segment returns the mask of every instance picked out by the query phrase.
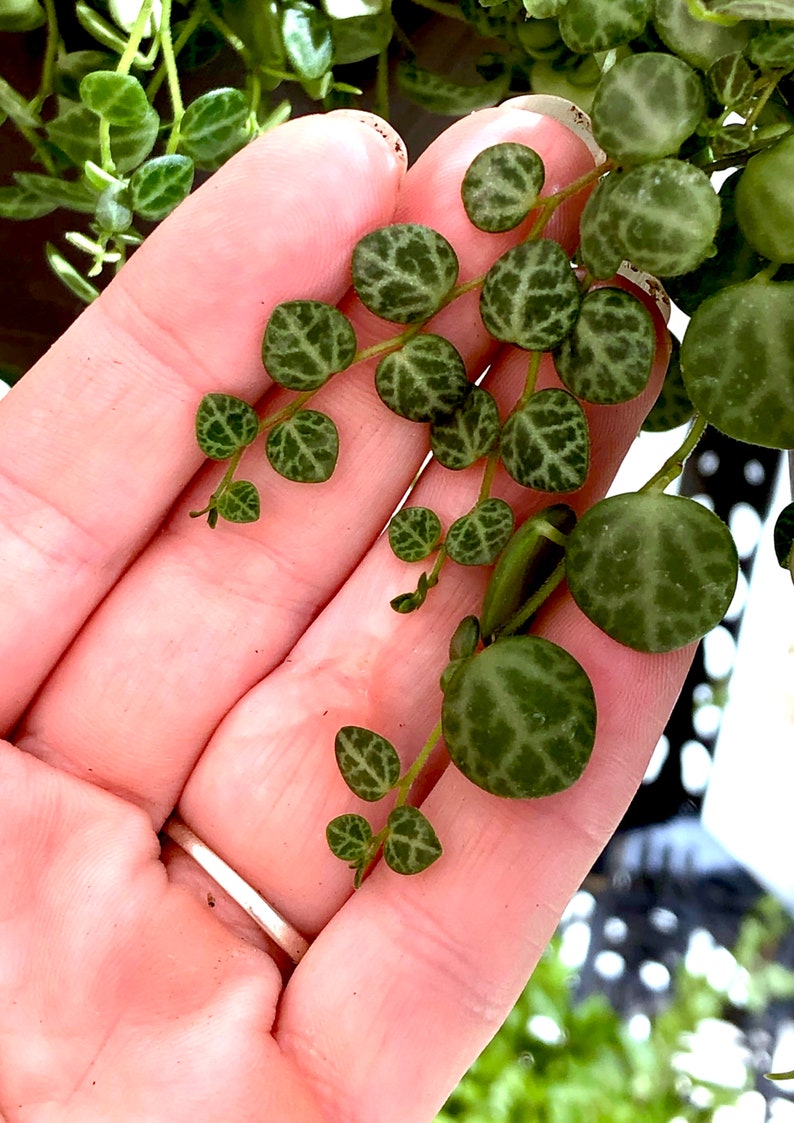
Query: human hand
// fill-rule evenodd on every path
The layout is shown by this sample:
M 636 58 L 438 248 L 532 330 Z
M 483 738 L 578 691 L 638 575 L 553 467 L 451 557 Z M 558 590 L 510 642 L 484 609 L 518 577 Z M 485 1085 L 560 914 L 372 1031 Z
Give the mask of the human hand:
M 426 1123 L 507 1014 L 561 915 L 630 800 L 682 682 L 691 651 L 649 656 L 619 646 L 588 622 L 565 594 L 550 601 L 536 627 L 580 659 L 595 686 L 600 720 L 593 758 L 581 780 L 567 792 L 535 802 L 496 800 L 438 761 L 422 796 L 445 850 L 442 859 L 417 877 L 399 877 L 381 866 L 352 894 L 350 872 L 327 851 L 324 824 L 356 803 L 335 767 L 332 737 L 346 722 L 378 729 L 410 759 L 437 720 L 448 637 L 461 616 L 477 609 L 487 575 L 463 569 L 441 582 L 419 614 L 398 617 L 387 602 L 411 582 L 379 533 L 423 460 L 427 434 L 381 407 L 368 369 L 355 369 L 321 389 L 342 434 L 340 460 L 332 480 L 314 488 L 288 483 L 249 452 L 245 475 L 262 485 L 263 517 L 257 524 L 207 527 L 187 514 L 204 503 L 221 470 L 202 464 L 193 436 L 195 409 L 204 392 L 222 390 L 256 402 L 269 390 L 260 359 L 261 332 L 274 305 L 291 297 L 343 301 L 363 347 L 389 330 L 345 294 L 351 249 L 364 232 L 394 220 L 426 222 L 449 238 L 461 259 L 461 280 L 479 274 L 520 234 L 486 235 L 470 227 L 459 200 L 460 177 L 476 152 L 501 140 L 521 140 L 541 152 L 552 191 L 593 166 L 584 144 L 558 122 L 510 107 L 480 112 L 453 125 L 405 175 L 400 141 L 381 121 L 353 111 L 299 119 L 268 134 L 225 166 L 150 237 L 106 292 L 7 397 L 0 408 L 4 595 L 0 613 L 0 723 L 16 744 L 2 743 L 0 1109 L 7 1123 L 127 1122 Z M 175 804 L 183 820 L 312 942 L 294 973 L 244 913 L 177 847 L 160 848 L 158 833 Z M 658 389 L 666 355 L 661 345 L 652 384 L 642 397 L 619 407 L 588 409 L 595 445 L 590 480 L 571 502 L 582 510 L 603 494 Z M 437 317 L 474 372 L 492 357 L 491 385 L 505 402 L 523 381 L 523 356 L 509 347 L 493 352 L 470 292 Z M 448 520 L 477 495 L 481 468 L 458 473 L 430 468 L 416 494 Z M 548 230 L 572 247 L 581 198 L 561 206 Z M 496 490 L 526 515 L 546 502 L 500 477 Z

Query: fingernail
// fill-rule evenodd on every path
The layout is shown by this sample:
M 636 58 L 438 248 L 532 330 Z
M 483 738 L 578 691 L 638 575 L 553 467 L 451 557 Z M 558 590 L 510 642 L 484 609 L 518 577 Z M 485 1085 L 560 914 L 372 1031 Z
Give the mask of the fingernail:
M 341 109 L 332 111 L 326 116 L 344 116 L 372 128 L 386 143 L 397 161 L 403 168 L 407 166 L 408 158 L 406 147 L 402 138 L 393 126 L 376 114 L 356 109 Z

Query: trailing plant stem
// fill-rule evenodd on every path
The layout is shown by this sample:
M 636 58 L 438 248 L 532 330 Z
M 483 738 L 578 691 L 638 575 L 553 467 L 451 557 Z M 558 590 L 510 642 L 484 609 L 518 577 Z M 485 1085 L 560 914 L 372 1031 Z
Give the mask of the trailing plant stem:
M 171 0 L 162 0 L 160 34 L 161 48 L 168 80 L 169 93 L 173 111 L 173 123 L 165 153 L 170 154 L 176 153 L 179 143 L 182 117 L 184 116 L 184 107 L 172 38 L 171 19 Z
M 419 754 L 396 786 L 397 797 L 394 806 L 398 807 L 403 805 L 407 802 L 412 786 L 425 766 L 432 752 L 442 735 L 442 724 L 440 719 L 432 730 Z
M 127 75 L 135 61 L 140 44 L 144 36 L 144 32 L 150 17 L 153 4 L 153 0 L 143 0 L 137 17 L 124 51 L 116 68 L 117 73 Z
M 696 414 L 686 437 L 679 448 L 668 458 L 662 466 L 638 491 L 642 492 L 663 491 L 681 474 L 686 460 L 694 449 L 704 433 L 708 423 L 702 415 Z
M 611 170 L 616 166 L 614 160 L 606 160 L 605 162 L 597 166 L 554 194 L 540 200 L 538 216 L 529 233 L 528 240 L 537 238 L 543 231 L 558 207 L 569 198 L 575 195 L 586 187 L 596 182 L 607 172 Z
M 514 635 L 520 631 L 548 598 L 565 577 L 565 559 L 563 558 L 548 578 L 498 633 L 498 637 Z M 554 536 L 547 534 L 553 541 L 558 541 L 558 537 L 565 541 L 567 536 L 562 535 L 557 530 Z

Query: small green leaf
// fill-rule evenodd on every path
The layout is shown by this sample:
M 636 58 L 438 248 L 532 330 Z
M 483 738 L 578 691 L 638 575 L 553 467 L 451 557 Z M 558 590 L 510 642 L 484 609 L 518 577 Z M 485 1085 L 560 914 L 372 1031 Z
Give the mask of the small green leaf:
M 595 738 L 596 710 L 593 688 L 583 668 L 566 650 L 539 636 L 518 636 L 498 640 L 466 662 L 448 683 L 442 706 L 443 734 L 452 761 L 469 780 L 492 794 L 514 798 L 542 797 L 566 789 L 579 778 L 590 757 Z
M 560 35 L 568 48 L 578 54 L 591 54 L 595 52 L 606 51 L 628 43 L 642 34 L 653 10 L 653 0 L 578 0 L 563 6 L 559 18 Z
M 51 243 L 46 243 L 45 250 L 48 264 L 64 285 L 79 299 L 85 303 L 90 303 L 99 296 L 99 290 L 80 273 Z
M 393 598 L 390 602 L 390 607 L 395 611 L 401 614 L 407 614 L 418 609 L 424 604 L 430 587 L 427 573 L 423 572 L 420 576 L 417 584 L 417 588 L 414 592 L 401 594 Z
M 477 617 L 470 615 L 461 620 L 451 638 L 449 648 L 449 657 L 452 662 L 468 658 L 474 654 L 478 645 L 480 637 L 480 626 Z
M 217 497 L 215 508 L 220 516 L 226 520 L 235 523 L 248 523 L 257 521 L 260 516 L 260 498 L 258 490 L 253 483 L 243 480 L 235 480 Z
M 284 477 L 297 482 L 320 483 L 329 479 L 333 472 L 337 461 L 339 444 L 336 426 L 330 417 L 318 411 L 310 410 L 299 410 L 290 418 L 274 426 L 267 438 L 266 454 L 273 468 Z
M 387 821 L 388 834 L 384 843 L 383 854 L 387 865 L 397 873 L 408 875 L 416 874 L 426 869 L 442 855 L 442 848 L 435 831 L 425 816 L 415 807 L 401 806 L 393 809 Z
M 196 417 L 196 434 L 198 444 L 203 453 L 211 459 L 220 461 L 228 459 L 240 449 L 248 446 L 255 440 L 259 430 L 259 417 L 251 405 L 236 397 L 222 393 L 212 393 L 204 396 L 199 405 Z
M 36 0 L 5 0 L 0 6 L 0 32 L 12 32 L 17 33 L 31 31 L 43 25 L 46 21 L 46 15 L 44 10 Z
M 338 767 L 349 788 L 362 799 L 373 802 L 383 798 L 398 783 L 401 767 L 399 757 L 393 745 L 380 735 L 362 727 L 354 726 L 344 726 L 338 732 L 335 739 L 335 751 Z
M 558 243 L 550 239 L 538 239 L 512 248 L 500 257 L 487 273 L 481 292 L 480 309 L 485 327 L 496 339 L 514 344 L 528 350 L 545 351 L 557 346 L 575 324 L 582 296 L 578 282 L 567 255 Z
M 282 34 L 285 50 L 292 65 L 301 79 L 308 80 L 321 78 L 331 66 L 333 61 L 333 46 L 330 21 L 322 11 L 301 0 L 294 0 L 284 7 L 282 18 Z
M 738 563 L 736 547 L 727 527 L 716 515 L 690 498 L 662 493 L 642 493 L 613 495 L 590 508 L 580 519 L 569 537 L 566 554 L 566 573 L 571 594 L 581 609 L 596 625 L 620 643 L 643 652 L 663 652 L 677 649 L 699 638 L 719 623 L 731 602 L 737 579 Z
M 499 558 L 488 583 L 481 612 L 481 631 L 486 644 L 500 631 L 551 575 L 565 554 L 565 545 L 547 536 L 556 532 L 564 536 L 569 534 L 576 522 L 576 515 L 572 508 L 560 503 L 549 506 L 530 518 L 516 531 Z
M 143 86 L 134 76 L 109 70 L 98 70 L 86 75 L 80 83 L 79 92 L 83 104 L 113 125 L 125 127 L 135 126 L 141 117 L 146 115 L 149 102 Z
M 787 24 L 794 24 L 794 14 L 791 7 L 791 0 L 712 0 L 710 7 L 711 11 L 738 19 L 778 20 Z
M 423 333 L 412 338 L 401 348 L 384 356 L 377 366 L 375 377 L 376 390 L 382 401 L 396 414 L 413 421 L 421 422 L 441 420 L 463 404 L 470 390 L 464 360 L 452 343 L 438 335 Z
M 720 57 L 709 69 L 708 76 L 717 97 L 725 107 L 732 108 L 748 102 L 753 96 L 755 89 L 755 75 L 741 51 Z
M 464 175 L 461 190 L 463 204 L 470 221 L 477 227 L 488 232 L 498 232 L 513 229 L 527 216 L 536 202 L 544 183 L 545 171 L 542 159 L 533 149 L 518 143 L 506 142 L 489 147 L 475 157 Z
M 767 447 L 788 449 L 794 447 L 794 282 L 767 283 L 750 281 L 723 289 L 700 304 L 688 324 L 681 349 L 681 364 L 685 388 L 694 405 L 717 429 L 738 440 Z
M 424 559 L 438 546 L 442 533 L 442 528 L 439 518 L 431 509 L 424 507 L 404 507 L 392 517 L 388 530 L 389 544 L 394 554 L 400 559 L 407 562 L 416 562 Z
M 468 85 L 455 82 L 443 75 L 426 69 L 406 60 L 397 65 L 397 84 L 402 93 L 426 110 L 440 115 L 457 117 L 495 105 L 505 97 L 509 89 L 510 74 L 507 69 L 489 81 Z
M 686 391 L 683 381 L 680 364 L 680 345 L 676 337 L 671 335 L 671 354 L 664 380 L 660 393 L 642 425 L 642 430 L 649 432 L 665 432 L 676 428 L 688 422 L 694 413 L 694 407 Z
M 331 819 L 326 828 L 326 837 L 331 852 L 338 858 L 354 866 L 365 859 L 372 837 L 372 829 L 369 823 L 363 816 L 356 814 L 344 814 Z
M 190 192 L 193 184 L 194 174 L 193 160 L 189 156 L 172 154 L 150 159 L 136 170 L 130 181 L 130 197 L 132 209 L 145 220 L 158 221 L 167 216 Z
M 656 349 L 655 329 L 650 313 L 640 300 L 624 289 L 604 287 L 592 290 L 585 295 L 575 327 L 554 352 L 554 363 L 563 384 L 580 399 L 597 404 L 617 404 L 634 398 L 644 389 L 650 376 Z
M 15 220 L 25 220 L 38 218 L 50 213 L 56 209 L 56 204 L 28 189 L 17 186 L 0 186 L 0 218 Z
M 500 421 L 497 404 L 489 392 L 479 387 L 474 386 L 463 404 L 452 415 L 433 424 L 430 433 L 431 449 L 437 461 L 443 466 L 452 470 L 459 470 L 469 467 L 491 450 L 499 439 Z
M 296 300 L 277 304 L 270 317 L 263 340 L 263 360 L 268 372 L 275 382 L 289 389 L 303 392 L 318 389 L 335 373 L 348 368 L 356 352 L 356 336 L 352 325 L 345 315 L 333 306 L 319 301 Z
M 561 493 L 576 491 L 586 480 L 589 464 L 589 435 L 586 417 L 580 403 L 565 390 L 553 388 L 536 392 L 524 407 L 511 415 L 503 426 L 500 449 L 504 465 L 510 475 L 523 486 L 546 492 Z
M 363 304 L 380 317 L 395 323 L 412 323 L 426 320 L 439 310 L 455 285 L 459 269 L 457 257 L 451 245 L 442 235 L 428 227 L 416 224 L 397 224 L 372 231 L 359 241 L 354 250 L 352 264 L 353 284 Z
M 491 565 L 512 536 L 514 525 L 514 514 L 509 504 L 498 498 L 490 498 L 481 502 L 469 513 L 456 520 L 449 529 L 445 542 L 448 556 L 457 563 L 463 565 Z
M 775 522 L 773 538 L 775 552 L 779 565 L 783 568 L 791 568 L 794 554 L 794 502 L 791 502 L 780 512 Z
M 132 212 L 127 204 L 129 200 L 129 193 L 128 186 L 122 182 L 115 182 L 107 187 L 99 196 L 96 202 L 95 218 L 100 229 L 107 233 L 121 233 L 129 229 L 132 223 Z
M 50 209 L 61 207 L 80 213 L 93 214 L 97 201 L 97 195 L 89 189 L 83 181 L 67 180 L 52 176 L 27 172 L 14 172 L 14 180 L 23 190 L 39 197 L 42 201 L 51 204 Z
M 764 71 L 777 69 L 788 70 L 794 69 L 794 28 L 781 26 L 775 26 L 754 35 L 749 44 L 746 53 L 749 60 Z
M 201 95 L 188 105 L 181 123 L 180 138 L 180 148 L 200 166 L 213 169 L 243 146 L 249 137 L 246 128 L 249 110 L 245 95 L 237 88 L 218 88 Z

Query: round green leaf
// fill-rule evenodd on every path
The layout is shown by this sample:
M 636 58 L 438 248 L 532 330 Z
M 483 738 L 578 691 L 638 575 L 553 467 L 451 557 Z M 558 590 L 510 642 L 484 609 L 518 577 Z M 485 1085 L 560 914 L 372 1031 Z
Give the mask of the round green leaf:
M 486 329 L 497 339 L 515 344 L 527 350 L 545 351 L 555 347 L 572 328 L 576 320 L 582 295 L 567 255 L 558 243 L 549 239 L 540 239 L 515 246 L 499 258 L 486 275 L 481 294 L 480 309 Z
M 268 372 L 275 382 L 289 389 L 303 392 L 317 389 L 325 383 L 331 375 L 348 367 L 356 353 L 356 336 L 352 325 L 345 315 L 334 307 L 323 302 L 308 300 L 296 300 L 277 304 L 270 317 L 263 340 L 263 360 Z
M 410 420 L 420 422 L 441 420 L 464 403 L 470 388 L 463 359 L 451 342 L 437 335 L 424 333 L 411 338 L 401 349 L 383 356 L 377 367 L 375 377 L 376 390 L 382 401 L 395 413 Z
M 681 351 L 681 362 L 684 384 L 693 404 L 717 429 L 739 440 L 767 447 L 794 448 L 794 282 L 768 283 L 750 281 L 724 289 L 702 303 L 695 312 L 686 330 Z
M 457 519 L 449 529 L 445 542 L 448 556 L 460 565 L 491 565 L 512 536 L 514 525 L 514 514 L 509 504 L 499 498 L 490 498 L 481 502 L 469 513 Z
M 592 107 L 592 125 L 595 138 L 608 155 L 622 164 L 640 163 L 677 153 L 683 143 L 695 130 L 707 111 L 700 77 L 686 62 L 674 56 L 657 52 L 645 52 L 622 59 L 601 78 Z
M 394 22 L 389 6 L 382 10 L 343 18 L 332 19 L 331 30 L 333 42 L 333 59 L 335 66 L 358 62 L 377 55 L 388 47 L 393 34 Z
M 431 509 L 424 507 L 404 507 L 394 515 L 389 524 L 388 533 L 389 544 L 394 554 L 400 559 L 407 562 L 416 562 L 424 559 L 438 546 L 442 533 L 442 527 L 439 518 Z
M 243 480 L 235 480 L 218 497 L 215 504 L 215 508 L 222 519 L 235 523 L 248 523 L 257 521 L 260 516 L 260 498 L 258 490 L 253 483 Z
M 88 160 L 101 165 L 101 154 L 99 136 L 100 117 L 85 105 L 78 105 L 60 114 L 46 125 L 47 138 L 66 155 L 75 166 L 82 167 Z M 138 166 L 148 156 L 157 140 L 160 124 L 159 115 L 147 101 L 146 110 L 130 127 L 110 126 L 111 152 L 119 173 L 123 174 Z
M 662 42 L 675 54 L 686 60 L 691 65 L 706 71 L 720 57 L 744 50 L 750 37 L 752 26 L 744 23 L 738 23 L 732 26 L 720 24 L 702 19 L 694 14 L 692 0 L 655 0 L 654 27 Z
M 641 35 L 651 14 L 654 0 L 576 0 L 563 6 L 559 16 L 559 32 L 566 45 L 574 52 L 584 54 L 608 50 L 626 43 Z
M 726 525 L 708 509 L 688 498 L 661 493 L 637 493 L 612 496 L 596 504 L 582 516 L 569 537 L 566 555 L 566 572 L 571 595 L 585 614 L 613 639 L 642 652 L 664 652 L 679 648 L 703 636 L 721 621 L 733 597 L 739 564 L 735 545 Z
M 129 205 L 129 193 L 128 186 L 121 182 L 116 182 L 109 185 L 99 196 L 96 202 L 95 217 L 100 228 L 107 233 L 122 233 L 131 227 L 133 216 Z
M 98 70 L 86 75 L 80 83 L 79 89 L 80 97 L 84 105 L 113 125 L 125 127 L 135 126 L 141 117 L 145 116 L 149 106 L 147 95 L 141 83 L 131 75 L 107 70 Z
M 694 411 L 694 407 L 684 386 L 680 363 L 680 345 L 676 337 L 671 335 L 671 354 L 663 384 L 658 397 L 642 425 L 643 432 L 664 432 L 677 428 L 690 420 Z
M 755 89 L 755 76 L 741 51 L 721 57 L 709 68 L 708 76 L 717 98 L 726 107 L 730 108 L 740 106 L 752 99 Z
M 338 433 L 334 422 L 325 414 L 312 410 L 299 410 L 290 418 L 274 426 L 267 437 L 266 454 L 273 468 L 284 477 L 297 482 L 318 483 L 326 481 L 333 473 L 338 455 Z
M 146 221 L 159 221 L 165 217 L 191 192 L 194 176 L 194 165 L 191 157 L 176 154 L 156 157 L 141 165 L 132 176 L 129 184 L 132 209 Z
M 30 189 L 17 186 L 0 186 L 0 218 L 15 220 L 24 220 L 41 217 L 54 211 L 57 207 L 57 203 L 48 200 Z
M 431 450 L 439 463 L 448 469 L 457 470 L 469 467 L 492 449 L 499 438 L 500 422 L 497 404 L 489 392 L 475 386 L 471 390 L 466 400 L 452 415 L 433 424 L 430 433 Z
M 461 189 L 462 200 L 469 219 L 478 228 L 488 232 L 498 232 L 513 229 L 526 217 L 536 202 L 544 183 L 545 169 L 541 157 L 530 147 L 514 142 L 505 142 L 487 148 L 476 156 L 465 173 Z
M 396 73 L 398 87 L 403 94 L 429 112 L 447 116 L 460 116 L 495 105 L 507 95 L 511 73 L 503 67 L 498 74 L 489 80 L 469 85 L 453 81 L 444 75 L 419 66 L 413 61 L 405 60 L 398 63 Z
M 331 852 L 338 858 L 352 865 L 356 865 L 365 858 L 372 836 L 372 830 L 368 821 L 362 815 L 347 813 L 336 817 L 329 822 L 326 829 L 326 838 Z
M 639 268 L 658 276 L 673 276 L 693 270 L 711 253 L 720 218 L 720 202 L 708 176 L 699 168 L 680 160 L 669 158 L 634 168 L 621 177 L 610 199 L 610 206 L 614 215 L 616 239 L 626 258 Z
M 763 31 L 753 36 L 747 49 L 747 57 L 757 66 L 764 71 L 779 69 L 788 71 L 794 68 L 794 27 L 776 26 Z
M 408 875 L 419 873 L 427 868 L 441 856 L 442 848 L 437 836 L 429 821 L 416 807 L 401 806 L 393 809 L 387 821 L 388 832 L 383 849 L 383 856 L 388 866 L 397 873 Z
M 623 251 L 615 237 L 615 216 L 611 203 L 612 194 L 622 178 L 618 172 L 612 172 L 600 180 L 585 204 L 580 221 L 580 257 L 595 279 L 607 280 L 616 274 L 623 260 Z
M 589 436 L 586 418 L 579 402 L 567 391 L 554 388 L 536 392 L 523 408 L 513 413 L 506 421 L 502 431 L 500 450 L 503 463 L 509 474 L 521 485 L 541 491 L 559 493 L 575 491 L 585 482 L 589 464 Z
M 779 514 L 775 522 L 773 536 L 774 547 L 778 564 L 784 568 L 791 568 L 794 560 L 794 502 L 790 502 Z
M 213 169 L 245 144 L 247 137 L 246 126 L 249 110 L 245 95 L 237 88 L 218 88 L 201 95 L 188 105 L 182 120 L 179 141 L 181 149 L 199 165 Z
M 199 405 L 196 417 L 196 435 L 199 446 L 204 454 L 214 460 L 228 460 L 238 450 L 251 444 L 259 432 L 259 418 L 253 407 L 240 399 L 223 393 L 213 393 L 204 396 Z
M 444 738 L 452 761 L 469 780 L 494 795 L 516 798 L 541 797 L 566 789 L 579 778 L 589 759 L 595 738 L 596 710 L 593 688 L 582 666 L 565 650 L 538 636 L 519 636 L 498 640 L 464 664 L 450 680 L 443 700 L 442 717 Z
M 337 763 L 344 780 L 353 792 L 366 801 L 377 801 L 387 794 L 399 780 L 401 767 L 399 757 L 393 745 L 380 735 L 362 727 L 354 726 L 344 726 L 338 732 L 335 739 L 335 751 Z
M 580 399 L 597 404 L 615 404 L 635 398 L 646 386 L 651 373 L 656 347 L 655 328 L 650 314 L 643 303 L 626 290 L 606 287 L 591 290 L 584 298 L 574 330 L 554 352 L 555 366 L 563 384 Z
M 14 178 L 17 184 L 23 191 L 31 193 L 49 205 L 48 210 L 60 207 L 82 213 L 93 214 L 97 203 L 97 195 L 86 184 L 83 180 L 68 180 L 32 172 L 14 172 Z M 3 190 L 13 190 L 8 188 Z
M 516 531 L 499 558 L 488 583 L 480 616 L 482 635 L 486 643 L 491 641 L 497 632 L 507 624 L 525 603 L 547 580 L 564 556 L 565 546 L 547 537 L 549 530 L 568 535 L 577 521 L 573 508 L 561 503 L 549 506 L 528 520 Z
M 442 235 L 428 227 L 416 224 L 395 224 L 371 232 L 359 241 L 354 250 L 352 262 L 353 284 L 364 305 L 383 319 L 398 323 L 412 323 L 426 320 L 439 310 L 455 285 L 458 274 L 458 260 L 452 247 Z

